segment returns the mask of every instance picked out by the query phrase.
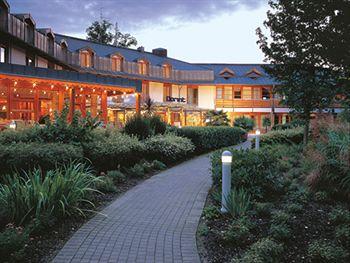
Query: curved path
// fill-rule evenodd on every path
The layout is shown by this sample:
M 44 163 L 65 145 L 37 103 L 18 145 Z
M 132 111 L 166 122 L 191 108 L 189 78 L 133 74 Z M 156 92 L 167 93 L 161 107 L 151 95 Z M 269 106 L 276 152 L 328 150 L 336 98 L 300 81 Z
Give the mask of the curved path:
M 80 228 L 66 244 L 52 262 L 192 262 L 200 262 L 196 244 L 196 230 L 211 182 L 209 157 L 207 155 L 195 158 L 160 173 L 134 187 L 103 210 L 101 215 L 97 215 Z

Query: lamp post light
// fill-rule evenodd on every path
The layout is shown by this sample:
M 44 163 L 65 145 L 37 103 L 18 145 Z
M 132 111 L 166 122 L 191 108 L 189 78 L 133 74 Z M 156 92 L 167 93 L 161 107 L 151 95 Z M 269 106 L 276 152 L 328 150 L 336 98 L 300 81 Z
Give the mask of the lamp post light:
M 221 212 L 223 213 L 227 213 L 228 212 L 227 207 L 227 203 L 228 197 L 231 191 L 231 171 L 232 157 L 232 153 L 229 151 L 224 151 L 221 158 L 222 162 L 222 200 L 221 204 L 222 204 L 221 208 Z
M 255 135 L 256 133 L 255 142 L 255 149 L 258 150 L 259 150 L 260 146 L 260 131 L 261 130 L 257 129 Z

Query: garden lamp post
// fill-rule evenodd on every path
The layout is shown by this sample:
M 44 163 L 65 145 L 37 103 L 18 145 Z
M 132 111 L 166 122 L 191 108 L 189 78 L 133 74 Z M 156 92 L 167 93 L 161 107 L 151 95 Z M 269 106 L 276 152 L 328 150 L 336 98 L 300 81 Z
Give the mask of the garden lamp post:
M 256 134 L 255 139 L 255 149 L 258 150 L 259 150 L 260 146 L 260 131 L 258 128 L 255 133 Z
M 228 197 L 231 191 L 231 171 L 232 157 L 232 153 L 229 151 L 224 151 L 221 158 L 222 162 L 222 200 L 221 205 L 222 203 L 221 211 L 222 213 L 226 213 L 228 212 L 227 207 L 227 203 Z

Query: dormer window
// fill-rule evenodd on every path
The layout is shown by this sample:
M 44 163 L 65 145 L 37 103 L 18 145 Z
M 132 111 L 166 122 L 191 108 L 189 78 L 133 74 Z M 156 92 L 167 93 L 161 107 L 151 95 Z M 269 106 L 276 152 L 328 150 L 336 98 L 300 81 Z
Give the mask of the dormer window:
M 123 57 L 119 55 L 112 55 L 111 58 L 111 67 L 112 71 L 122 71 L 123 69 L 122 70 L 123 61 Z
M 81 67 L 85 67 L 89 68 L 93 66 L 93 54 L 92 50 L 86 49 L 80 51 L 80 61 Z
M 145 60 L 139 60 L 138 62 L 139 70 L 139 74 L 142 75 L 147 75 L 148 73 L 148 62 Z
M 271 96 L 270 94 L 270 90 L 267 88 L 263 87 L 262 90 L 262 99 L 265 100 L 269 100 Z
M 233 72 L 232 70 L 228 68 L 224 68 L 223 70 L 219 72 L 219 75 L 225 79 L 228 79 L 235 76 L 234 70 Z
M 164 64 L 162 67 L 163 73 L 163 77 L 166 78 L 170 78 L 171 76 L 171 65 L 167 64 Z
M 256 79 L 262 76 L 263 75 L 260 71 L 255 68 L 252 69 L 246 73 L 246 76 L 252 79 Z

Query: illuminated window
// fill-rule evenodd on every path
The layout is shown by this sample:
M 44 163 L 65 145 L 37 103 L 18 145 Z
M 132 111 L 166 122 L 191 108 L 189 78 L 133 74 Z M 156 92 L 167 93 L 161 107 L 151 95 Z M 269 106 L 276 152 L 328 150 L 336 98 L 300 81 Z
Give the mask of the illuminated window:
M 267 88 L 262 88 L 262 99 L 265 100 L 269 100 L 270 98 L 270 90 Z
M 253 90 L 253 99 L 256 100 L 260 100 L 260 87 L 254 87 Z
M 111 65 L 112 71 L 122 71 L 122 67 L 123 59 L 122 57 L 118 55 L 115 55 L 111 57 L 111 63 L 112 63 Z
M 81 66 L 84 67 L 92 67 L 92 53 L 87 50 L 84 50 L 80 52 L 80 56 Z
M 143 60 L 139 60 L 138 64 L 139 66 L 139 74 L 142 75 L 147 75 L 148 73 L 148 64 L 147 62 Z
M 232 100 L 232 87 L 230 86 L 228 87 L 224 87 L 224 99 L 228 100 Z
M 167 65 L 163 65 L 163 77 L 166 78 L 170 78 L 171 74 L 171 66 L 166 64 Z
M 30 54 L 26 54 L 26 66 L 30 66 L 35 67 L 35 59 L 34 55 Z
M 221 87 L 217 87 L 216 92 L 216 98 L 219 99 L 223 99 L 223 88 Z
M 242 96 L 243 94 L 243 99 L 246 100 L 251 100 L 252 96 L 252 91 L 251 87 L 243 87 L 243 92 Z
M 241 92 L 241 88 L 239 87 L 234 87 L 234 98 L 237 99 L 241 99 L 242 95 Z
M 5 63 L 6 60 L 5 55 L 6 54 L 5 51 L 5 47 L 1 46 L 0 47 L 0 63 Z

